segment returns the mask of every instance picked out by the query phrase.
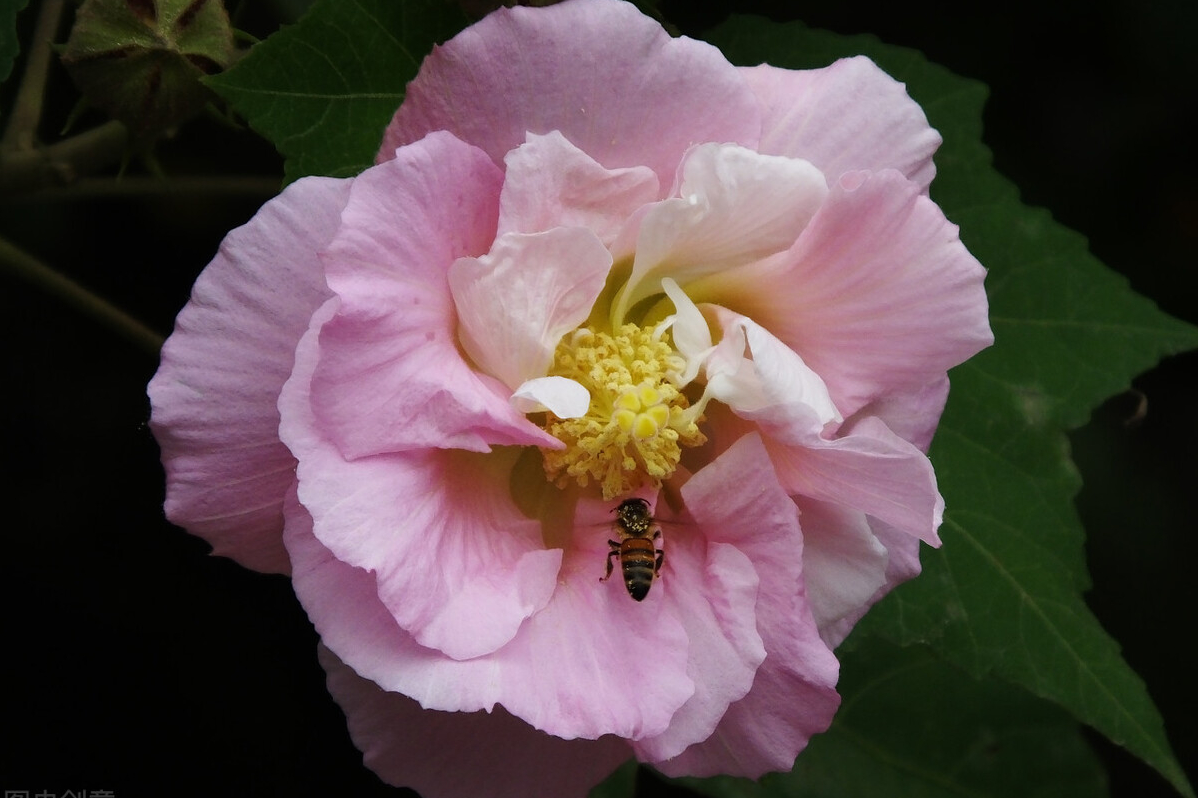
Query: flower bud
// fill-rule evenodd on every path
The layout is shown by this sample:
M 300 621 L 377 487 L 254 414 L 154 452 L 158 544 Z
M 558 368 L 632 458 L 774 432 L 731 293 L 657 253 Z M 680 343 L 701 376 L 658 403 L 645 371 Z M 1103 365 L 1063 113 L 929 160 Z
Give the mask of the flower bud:
M 138 140 L 150 140 L 199 112 L 214 95 L 199 81 L 206 75 L 217 73 L 229 65 L 234 53 L 232 33 L 227 13 L 219 0 L 86 0 L 79 9 L 68 41 L 62 51 L 62 61 L 87 102 L 127 125 Z

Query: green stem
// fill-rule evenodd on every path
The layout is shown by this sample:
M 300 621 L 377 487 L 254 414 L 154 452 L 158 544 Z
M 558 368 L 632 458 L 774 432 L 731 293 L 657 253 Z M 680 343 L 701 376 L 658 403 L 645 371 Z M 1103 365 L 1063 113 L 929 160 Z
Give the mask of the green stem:
M 128 132 L 121 122 L 112 121 L 49 146 L 23 150 L 7 150 L 0 147 L 0 195 L 31 191 L 42 187 L 69 184 L 82 175 L 105 167 L 119 160 L 128 140 Z
M 41 118 L 45 89 L 52 53 L 51 45 L 58 29 L 64 4 L 63 0 L 44 0 L 39 12 L 22 77 L 14 103 L 10 120 L 0 146 L 4 151 L 24 151 L 33 149 L 36 130 Z
M 119 161 L 127 145 L 128 133 L 124 126 L 114 121 L 48 146 L 41 146 L 37 139 L 37 129 L 41 120 L 46 84 L 53 55 L 52 45 L 62 18 L 65 0 L 43 0 L 9 120 L 0 143 L 0 194 L 27 192 L 51 185 L 61 185 Z
M 34 258 L 5 240 L 0 239 L 0 273 L 11 274 L 23 279 L 55 296 L 104 325 L 117 332 L 149 353 L 157 355 L 164 341 L 164 337 L 89 290 Z

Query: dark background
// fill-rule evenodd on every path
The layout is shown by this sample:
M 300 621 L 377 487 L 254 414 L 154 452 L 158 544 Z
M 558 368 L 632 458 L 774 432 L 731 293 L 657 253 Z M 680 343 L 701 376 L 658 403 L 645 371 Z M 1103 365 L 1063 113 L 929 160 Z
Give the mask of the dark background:
M 11 742 L 0 747 L 0 788 L 52 792 L 109 789 L 117 796 L 396 796 L 362 766 L 314 658 L 315 636 L 283 577 L 259 575 L 207 554 L 207 545 L 165 522 L 161 513 L 162 477 L 143 392 L 157 359 L 33 288 L 5 276 L 0 284 L 0 340 L 4 340 L 0 602 L 4 602 L 2 715 Z M 918 48 L 931 59 L 992 86 L 985 133 L 998 167 L 1021 187 L 1026 202 L 1050 208 L 1058 220 L 1088 235 L 1093 252 L 1171 314 L 1198 324 L 1198 123 L 1198 4 L 1053 3 L 1024 0 L 967 7 L 911 3 L 689 3 L 663 2 L 665 15 L 693 34 L 731 10 L 794 18 L 844 33 L 873 32 L 886 41 Z M 1111 398 L 1071 440 L 1085 485 L 1077 504 L 1090 534 L 1091 606 L 1148 684 L 1184 768 L 1198 777 L 1198 688 L 1192 674 L 1195 597 L 1191 572 L 1198 559 L 1198 357 L 1172 357 L 1134 382 L 1137 393 Z M 268 196 L 282 166 L 272 150 L 253 136 L 201 119 L 158 149 L 168 174 L 259 174 L 266 179 L 232 191 L 144 191 L 138 180 L 0 199 L 0 234 L 165 333 L 226 230 L 246 221 Z M 1093 734 L 1116 797 L 1172 795 L 1159 776 Z M 73 101 L 71 84 L 56 70 L 43 135 L 53 141 Z M 262 37 L 277 25 L 274 6 L 248 2 L 241 26 Z M 1128 425 L 1140 396 L 1147 397 L 1147 416 Z M 663 786 L 647 781 L 645 793 L 665 794 Z M 32 8 L 21 17 L 26 36 Z

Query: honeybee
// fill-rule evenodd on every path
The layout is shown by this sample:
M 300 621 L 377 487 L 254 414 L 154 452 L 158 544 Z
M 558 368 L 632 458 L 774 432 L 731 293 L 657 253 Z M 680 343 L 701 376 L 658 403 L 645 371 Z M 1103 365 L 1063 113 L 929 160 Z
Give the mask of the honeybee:
M 632 498 L 623 501 L 614 511 L 617 516 L 612 528 L 619 533 L 620 541 L 609 540 L 610 550 L 607 560 L 606 575 L 599 581 L 606 581 L 612 574 L 615 556 L 619 556 L 625 587 L 633 600 L 642 601 L 648 593 L 664 562 L 664 550 L 655 546 L 661 535 L 649 510 L 648 502 L 640 498 Z

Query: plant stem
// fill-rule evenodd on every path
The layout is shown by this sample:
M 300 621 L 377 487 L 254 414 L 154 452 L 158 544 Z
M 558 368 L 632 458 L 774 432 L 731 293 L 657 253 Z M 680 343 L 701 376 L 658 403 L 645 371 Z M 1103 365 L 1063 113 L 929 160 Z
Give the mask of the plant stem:
M 0 273 L 13 274 L 41 288 L 104 325 L 115 331 L 147 352 L 157 355 L 164 341 L 164 337 L 102 298 L 3 239 L 0 239 Z
M 119 160 L 128 139 L 128 132 L 121 122 L 112 121 L 49 146 L 25 150 L 8 151 L 0 148 L 0 194 L 28 192 L 43 187 L 70 184 L 79 176 L 105 167 Z
M 0 143 L 0 194 L 27 192 L 49 185 L 61 185 L 118 161 L 127 147 L 128 132 L 122 124 L 114 121 L 48 146 L 42 146 L 37 139 L 49 71 L 53 55 L 52 45 L 62 18 L 65 0 L 43 0 L 9 120 Z
M 37 127 L 41 119 L 42 107 L 52 52 L 51 46 L 58 29 L 64 4 L 63 0 L 45 0 L 40 8 L 20 85 L 15 99 L 11 117 L 0 146 L 4 151 L 24 151 L 33 149 Z

